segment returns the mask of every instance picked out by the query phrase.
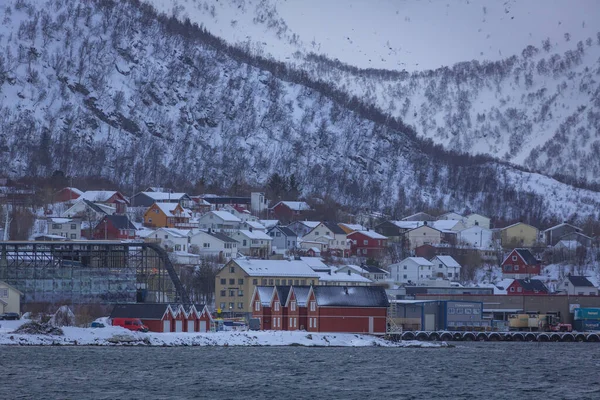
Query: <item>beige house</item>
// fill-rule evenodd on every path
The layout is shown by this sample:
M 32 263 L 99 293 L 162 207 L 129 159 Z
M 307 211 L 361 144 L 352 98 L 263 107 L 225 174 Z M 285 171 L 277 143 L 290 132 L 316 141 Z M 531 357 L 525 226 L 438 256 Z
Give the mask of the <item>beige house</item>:
M 502 246 L 506 248 L 525 247 L 533 247 L 538 242 L 539 230 L 533 226 L 520 222 L 500 229 L 500 237 Z
M 22 292 L 2 281 L 0 281 L 0 313 L 20 313 L 20 304 Z
M 413 249 L 424 244 L 437 244 L 441 243 L 442 237 L 442 232 L 427 225 L 422 225 L 414 229 L 410 230 L 405 233 L 405 237 L 409 244 L 411 249 Z
M 473 227 L 474 226 L 478 226 L 486 229 L 490 229 L 490 224 L 491 220 L 487 217 L 480 214 L 475 213 L 471 213 L 465 217 L 465 224 L 467 228 Z
M 306 262 L 298 260 L 291 261 L 285 260 L 234 259 L 228 262 L 218 273 L 215 280 L 215 301 L 216 307 L 225 313 L 250 313 L 250 301 L 256 286 L 299 285 L 317 285 L 319 281 L 319 275 Z

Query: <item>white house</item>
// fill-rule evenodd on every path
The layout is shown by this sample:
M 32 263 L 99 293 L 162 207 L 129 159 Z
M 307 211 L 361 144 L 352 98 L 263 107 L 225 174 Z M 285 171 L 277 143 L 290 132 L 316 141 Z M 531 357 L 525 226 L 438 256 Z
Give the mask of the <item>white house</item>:
M 66 218 L 79 217 L 88 219 L 89 217 L 93 220 L 98 220 L 102 218 L 106 215 L 112 215 L 116 213 L 116 208 L 102 204 L 92 202 L 88 200 L 82 199 L 77 199 L 73 205 L 65 211 L 63 212 L 61 216 Z
M 265 226 L 259 222 L 257 221 L 256 221 L 247 220 L 242 223 L 240 229 L 245 230 L 249 230 L 266 232 L 267 230 Z
M 224 261 L 228 261 L 236 256 L 238 252 L 238 242 L 234 239 L 220 232 L 208 231 L 194 231 L 190 239 L 190 245 L 196 246 L 200 255 L 207 256 L 213 256 L 218 257 Z
M 318 221 L 296 221 L 286 226 L 290 229 L 297 234 L 297 235 L 300 239 L 302 237 L 313 229 L 322 222 Z
M 175 251 L 181 251 L 185 252 L 189 251 L 190 239 L 192 232 L 191 230 L 171 228 L 159 228 L 149 235 L 146 236 L 146 240 L 159 242 L 163 247 L 171 249 Z
M 230 213 L 237 217 L 238 218 L 243 222 L 250 221 L 255 222 L 259 220 L 259 218 L 255 216 L 248 210 L 244 208 L 238 206 L 226 205 L 221 210 L 221 211 L 225 211 Z
M 459 243 L 463 243 L 475 248 L 482 249 L 488 249 L 492 247 L 493 243 L 493 234 L 491 230 L 480 226 L 473 226 L 463 230 L 458 233 L 458 237 Z
M 486 229 L 490 229 L 490 218 L 487 217 L 480 214 L 474 213 L 472 213 L 467 215 L 464 219 L 466 227 L 480 226 Z
M 400 262 L 389 266 L 392 280 L 398 283 L 417 283 L 431 279 L 433 275 L 433 264 L 424 258 L 420 257 L 408 257 Z
M 267 234 L 273 238 L 272 245 L 273 251 L 286 253 L 285 252 L 296 249 L 298 246 L 298 240 L 297 236 L 293 231 L 286 227 L 280 226 L 274 226 L 267 231 Z
M 433 278 L 447 278 L 453 281 L 458 281 L 460 277 L 461 266 L 453 257 L 445 255 L 438 255 L 430 261 L 433 265 Z
M 302 240 L 309 242 L 319 242 L 324 243 L 329 250 L 338 251 L 343 255 L 347 254 L 350 250 L 350 246 L 347 239 L 347 234 L 338 224 L 327 222 L 321 222 L 310 231 L 303 236 Z
M 243 254 L 248 256 L 262 258 L 267 258 L 271 253 L 271 246 L 273 238 L 264 232 L 260 231 L 246 230 L 239 230 L 231 236 L 238 242 L 238 251 Z
M 572 296 L 584 296 L 588 295 L 593 296 L 597 296 L 599 293 L 598 289 L 584 276 L 579 276 L 567 275 L 557 286 L 557 291 L 560 291 Z
M 233 233 L 239 229 L 242 222 L 240 219 L 229 212 L 225 211 L 211 211 L 201 216 L 198 221 L 199 228 L 205 230 L 211 229 L 212 231 L 216 231 L 224 233 Z
M 18 290 L 10 285 L 0 280 L 0 313 L 20 313 L 20 304 L 22 293 Z
M 81 239 L 81 220 L 76 218 L 58 218 L 54 217 L 48 219 L 47 231 L 48 235 L 55 235 L 64 237 L 71 240 L 77 240 Z
M 413 249 L 420 246 L 424 244 L 437 244 L 441 243 L 442 239 L 442 232 L 439 230 L 427 225 L 422 225 L 414 229 L 409 230 L 404 234 L 410 245 L 410 248 Z
M 346 273 L 349 271 L 351 271 L 369 279 L 374 282 L 378 282 L 387 280 L 390 274 L 389 272 L 379 268 L 373 266 L 365 265 L 358 266 L 356 265 L 346 265 L 341 267 L 336 270 L 337 273 Z

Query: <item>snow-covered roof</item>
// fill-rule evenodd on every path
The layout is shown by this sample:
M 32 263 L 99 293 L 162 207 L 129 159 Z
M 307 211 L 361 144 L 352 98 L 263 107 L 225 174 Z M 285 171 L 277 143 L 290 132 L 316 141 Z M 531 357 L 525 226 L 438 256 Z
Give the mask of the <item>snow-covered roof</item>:
M 453 229 L 460 221 L 456 220 L 437 220 L 427 224 L 429 225 L 435 229 L 437 229 L 443 231 L 448 231 Z
M 444 255 L 439 255 L 435 257 L 447 267 L 454 268 L 461 268 L 461 266 L 452 256 Z
M 424 224 L 423 221 L 389 221 L 393 224 L 402 229 L 413 229 L 418 227 Z
M 279 222 L 278 220 L 259 220 L 260 223 L 268 229 L 272 227 L 276 226 L 280 223 Z
M 209 212 L 218 217 L 224 221 L 227 222 L 242 223 L 241 219 L 237 217 L 231 213 L 227 211 L 211 211 Z
M 410 260 L 419 265 L 428 266 L 433 266 L 433 264 L 429 261 L 426 259 L 422 257 L 409 257 L 405 260 Z
M 181 193 L 159 192 L 141 192 L 145 195 L 149 197 L 158 202 L 163 202 L 165 201 L 181 199 L 183 197 L 188 195 L 185 193 Z
M 360 224 L 358 224 L 340 223 L 339 225 L 348 229 L 352 231 L 365 231 L 366 229 L 367 228 Z
M 273 238 L 269 235 L 262 231 L 239 230 L 238 232 L 244 235 L 250 239 L 257 240 L 273 240 Z
M 573 228 L 577 231 L 582 231 L 582 229 L 578 227 L 568 223 L 562 223 L 555 226 L 549 228 L 544 231 L 544 233 L 549 232 L 558 228 L 565 227 L 567 226 Z
M 508 287 L 514 282 L 514 279 L 510 279 L 508 278 L 500 281 L 495 284 L 496 287 L 495 291 L 494 289 L 494 294 L 506 294 L 507 292 Z M 496 292 L 496 289 L 497 289 L 498 292 Z
M 376 232 L 372 230 L 365 230 L 363 231 L 356 231 L 349 234 L 348 237 L 349 237 L 354 234 L 361 234 L 368 237 L 372 239 L 379 239 L 384 240 L 388 239 L 387 237 Z
M 582 245 L 579 241 L 575 240 L 561 240 L 553 247 L 563 247 L 569 249 L 576 249 Z
M 318 273 L 314 272 L 309 265 L 302 261 L 272 260 L 244 259 L 237 259 L 231 262 L 234 262 L 250 276 L 263 276 L 267 277 L 274 276 L 299 277 L 315 278 L 319 277 Z
M 93 202 L 97 201 L 101 202 L 106 201 L 115 194 L 118 193 L 115 191 L 87 191 L 80 195 L 81 197 L 82 198 Z
M 270 306 L 271 299 L 273 295 L 274 290 L 274 286 L 256 286 L 256 293 L 258 296 L 263 307 L 266 307 Z
M 316 286 L 311 289 L 315 295 L 318 306 L 336 306 L 359 307 L 388 307 L 389 303 L 384 287 L 378 286 L 353 286 L 349 287 L 333 286 Z
M 167 203 L 158 202 L 153 204 L 160 209 L 164 214 L 170 217 L 174 217 L 179 216 L 173 213 L 173 212 L 179 205 L 179 203 Z M 184 209 L 182 216 L 187 217 L 191 217 L 191 212 L 188 210 Z
M 165 232 L 172 236 L 180 238 L 183 238 L 188 237 L 191 232 L 191 230 L 172 228 L 160 228 L 156 230 L 156 234 L 160 231 Z
M 254 221 L 245 221 L 244 224 L 254 229 L 263 230 L 267 229 L 266 228 L 264 225 L 258 222 Z
M 280 201 L 273 207 L 274 209 L 277 205 L 282 204 L 294 211 L 303 211 L 310 210 L 310 206 L 305 202 L 301 201 Z
M 60 224 L 73 222 L 74 220 L 70 218 L 50 217 L 52 218 L 49 218 L 52 223 Z
M 333 282 L 364 283 L 373 283 L 369 278 L 364 277 L 357 273 L 348 274 L 347 272 L 339 272 L 341 273 L 333 272 L 330 274 L 326 272 L 316 272 L 319 274 L 319 278 L 320 282 Z
M 330 269 L 330 267 L 325 264 L 320 257 L 300 257 L 300 260 L 304 262 L 314 269 Z

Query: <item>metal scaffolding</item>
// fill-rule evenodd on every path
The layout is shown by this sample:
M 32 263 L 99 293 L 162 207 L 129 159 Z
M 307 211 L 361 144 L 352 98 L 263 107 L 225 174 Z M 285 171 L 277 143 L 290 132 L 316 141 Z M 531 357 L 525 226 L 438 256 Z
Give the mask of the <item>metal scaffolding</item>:
M 110 241 L 32 242 L 0 242 L 0 279 L 20 290 L 24 296 L 23 303 L 55 303 L 66 302 L 77 304 L 132 302 L 189 302 L 187 294 L 165 250 L 155 243 Z

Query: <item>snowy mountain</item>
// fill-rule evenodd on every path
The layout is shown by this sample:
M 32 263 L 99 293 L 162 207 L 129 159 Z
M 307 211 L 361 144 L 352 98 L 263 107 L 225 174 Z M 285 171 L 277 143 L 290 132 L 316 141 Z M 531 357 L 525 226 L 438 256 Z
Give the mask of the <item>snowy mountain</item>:
M 234 0 L 226 1 L 192 0 L 175 2 L 166 0 L 146 0 L 161 11 L 200 24 L 216 35 L 252 53 L 277 59 L 308 73 L 313 80 L 321 80 L 372 105 L 412 126 L 418 135 L 454 151 L 491 155 L 549 175 L 562 175 L 573 179 L 600 182 L 600 117 L 600 29 L 594 21 L 600 20 L 600 4 L 595 1 L 503 1 L 469 0 L 444 3 L 436 1 L 316 1 Z
M 49 0 L 43 3 L 31 0 L 13 0 L 0 3 L 0 173 L 12 176 L 46 176 L 58 169 L 69 175 L 100 176 L 112 179 L 127 187 L 164 184 L 189 186 L 198 181 L 229 187 L 242 184 L 263 185 L 271 174 L 296 175 L 304 194 L 332 198 L 355 209 L 383 210 L 399 217 L 408 208 L 433 207 L 451 209 L 471 208 L 492 216 L 535 221 L 551 218 L 595 215 L 600 205 L 600 192 L 580 189 L 493 159 L 450 152 L 421 139 L 409 126 L 332 84 L 313 78 L 307 70 L 298 70 L 233 47 L 191 23 L 160 15 L 140 1 L 105 1 Z

